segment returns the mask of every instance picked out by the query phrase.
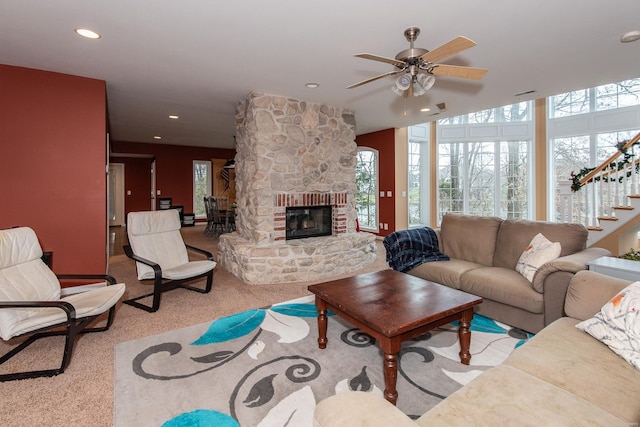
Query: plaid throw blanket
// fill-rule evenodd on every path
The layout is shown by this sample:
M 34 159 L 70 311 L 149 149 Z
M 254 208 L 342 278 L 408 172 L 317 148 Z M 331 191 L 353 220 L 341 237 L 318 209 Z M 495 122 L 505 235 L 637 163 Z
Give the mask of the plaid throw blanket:
M 439 250 L 437 236 L 434 230 L 428 227 L 423 228 L 404 230 L 394 232 L 386 236 L 383 241 L 386 251 L 386 260 L 391 268 L 397 271 L 405 272 L 425 262 L 449 260 L 449 256 L 442 254 Z

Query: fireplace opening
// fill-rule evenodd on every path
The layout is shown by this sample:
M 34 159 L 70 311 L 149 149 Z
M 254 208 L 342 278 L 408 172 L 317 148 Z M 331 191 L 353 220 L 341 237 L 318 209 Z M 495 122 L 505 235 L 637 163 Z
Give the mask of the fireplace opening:
M 332 205 L 325 206 L 313 206 L 291 207 L 286 207 L 286 240 L 332 235 Z

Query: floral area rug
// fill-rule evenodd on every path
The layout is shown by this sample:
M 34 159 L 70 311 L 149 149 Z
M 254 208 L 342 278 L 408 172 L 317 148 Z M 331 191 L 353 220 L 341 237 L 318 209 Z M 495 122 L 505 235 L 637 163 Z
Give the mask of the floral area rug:
M 374 339 L 334 315 L 328 318 L 327 349 L 319 350 L 317 343 L 317 315 L 313 295 L 264 308 L 251 310 L 209 322 L 116 345 L 115 362 L 115 404 L 114 425 L 119 426 L 216 426 L 220 427 L 253 426 L 312 426 L 313 407 L 321 400 L 331 395 L 351 390 L 365 391 L 382 395 L 384 389 L 383 356 Z M 471 365 L 460 364 L 456 323 L 448 325 L 405 342 L 399 356 L 397 407 L 412 418 L 416 418 L 490 367 L 499 364 L 518 346 L 527 340 L 531 335 L 476 314 L 471 327 Z

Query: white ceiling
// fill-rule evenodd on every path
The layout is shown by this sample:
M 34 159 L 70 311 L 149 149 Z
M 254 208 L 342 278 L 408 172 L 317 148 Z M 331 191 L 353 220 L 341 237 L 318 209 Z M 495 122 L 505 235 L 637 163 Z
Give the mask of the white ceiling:
M 640 42 L 622 44 L 619 36 L 628 31 L 640 29 L 640 0 L 467 0 L 398 2 L 389 0 L 225 0 L 0 0 L 0 63 L 106 80 L 112 140 L 158 143 L 152 136 L 161 134 L 163 143 L 185 145 L 233 148 L 235 106 L 250 92 L 259 91 L 354 110 L 359 134 L 420 123 L 433 119 L 418 109 L 445 101 L 450 108 L 436 118 L 460 114 L 640 76 Z M 422 29 L 415 46 L 431 50 L 461 34 L 475 41 L 478 45 L 441 62 L 487 68 L 490 72 L 480 81 L 440 77 L 426 95 L 405 100 L 391 92 L 392 76 L 350 90 L 346 86 L 394 69 L 392 65 L 352 57 L 356 53 L 366 52 L 390 58 L 410 46 L 402 34 L 411 25 Z M 88 40 L 75 35 L 74 28 L 88 27 L 102 34 L 102 39 Z M 321 84 L 316 90 L 304 87 L 307 81 Z M 168 119 L 169 113 L 181 116 L 178 121 Z M 535 89 L 534 95 L 514 96 Z

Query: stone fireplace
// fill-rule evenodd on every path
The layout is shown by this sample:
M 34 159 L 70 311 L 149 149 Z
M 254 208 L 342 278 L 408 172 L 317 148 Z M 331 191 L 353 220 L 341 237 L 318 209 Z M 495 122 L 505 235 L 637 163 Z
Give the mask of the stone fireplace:
M 218 260 L 224 268 L 249 284 L 266 284 L 321 279 L 349 273 L 373 262 L 376 256 L 375 235 L 356 231 L 355 188 L 356 151 L 355 136 L 355 119 L 352 111 L 268 94 L 253 92 L 236 108 L 236 201 L 237 205 L 236 232 L 221 235 Z M 292 208 L 299 208 L 295 218 L 296 234 L 317 227 L 318 219 L 328 219 L 309 215 L 310 210 L 316 215 L 330 215 L 331 228 L 311 237 L 291 238 L 293 223 Z

